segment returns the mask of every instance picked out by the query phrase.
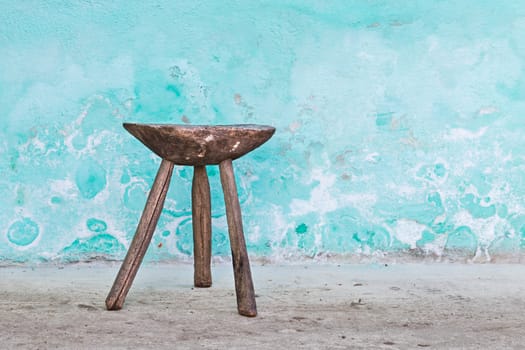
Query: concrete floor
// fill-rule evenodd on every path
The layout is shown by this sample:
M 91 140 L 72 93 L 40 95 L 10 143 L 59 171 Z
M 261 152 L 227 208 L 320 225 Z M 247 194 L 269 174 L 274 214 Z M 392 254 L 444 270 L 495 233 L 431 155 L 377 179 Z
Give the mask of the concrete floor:
M 247 318 L 237 315 L 231 265 L 221 264 L 213 266 L 214 287 L 207 289 L 192 289 L 192 266 L 185 264 L 146 265 L 142 267 L 121 311 L 107 312 L 104 307 L 104 300 L 118 269 L 118 264 L 95 263 L 63 266 L 17 267 L 0 267 L 0 349 L 281 349 L 525 349 L 525 269 L 524 265 L 482 264 L 471 265 L 459 264 L 331 265 L 253 266 L 252 270 L 256 289 L 259 314 L 257 318 Z

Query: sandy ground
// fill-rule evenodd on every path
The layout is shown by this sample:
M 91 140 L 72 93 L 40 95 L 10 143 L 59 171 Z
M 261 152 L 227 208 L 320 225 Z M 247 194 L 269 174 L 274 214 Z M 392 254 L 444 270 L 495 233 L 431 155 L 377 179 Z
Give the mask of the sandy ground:
M 192 289 L 192 266 L 185 264 L 146 265 L 141 268 L 122 310 L 109 312 L 104 309 L 104 301 L 118 268 L 117 264 L 99 263 L 62 266 L 18 267 L 0 267 L 0 349 L 302 349 L 525 349 L 525 269 L 524 265 L 462 264 L 336 265 L 252 266 L 259 314 L 255 319 L 237 315 L 231 265 L 221 264 L 213 266 L 214 286 L 207 289 Z

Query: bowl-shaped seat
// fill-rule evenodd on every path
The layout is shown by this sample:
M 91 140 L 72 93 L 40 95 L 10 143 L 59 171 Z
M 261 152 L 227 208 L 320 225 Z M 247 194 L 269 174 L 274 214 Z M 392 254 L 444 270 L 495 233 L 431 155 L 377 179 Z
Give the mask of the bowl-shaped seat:
M 160 157 L 179 165 L 199 165 L 218 164 L 227 159 L 236 159 L 253 150 L 267 141 L 275 133 L 275 128 L 270 126 L 248 124 L 236 125 L 188 125 L 166 124 L 146 124 L 124 123 L 124 128 Z

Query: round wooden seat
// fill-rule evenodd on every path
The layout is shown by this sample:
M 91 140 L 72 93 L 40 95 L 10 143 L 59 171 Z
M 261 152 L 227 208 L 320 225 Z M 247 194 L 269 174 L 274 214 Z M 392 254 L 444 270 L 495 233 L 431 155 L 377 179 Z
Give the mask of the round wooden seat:
M 275 131 L 275 127 L 249 124 L 235 125 L 187 125 L 165 124 L 145 124 L 123 123 L 124 128 L 160 157 L 179 165 L 207 165 L 218 164 L 222 161 L 228 159 L 234 160 L 257 148 L 271 138 Z

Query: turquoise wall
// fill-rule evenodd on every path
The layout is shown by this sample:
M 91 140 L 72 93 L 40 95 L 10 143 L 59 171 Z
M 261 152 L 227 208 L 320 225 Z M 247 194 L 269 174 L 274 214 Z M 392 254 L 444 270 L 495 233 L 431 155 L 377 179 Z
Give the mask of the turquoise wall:
M 518 1 L 427 1 L 298 1 L 122 1 L 18 1 L 0 0 L 0 261 L 34 261 L 55 259 L 80 260 L 98 257 L 122 258 L 133 233 L 160 160 L 121 128 L 122 121 L 201 124 L 216 123 L 269 123 L 278 129 L 273 139 L 235 164 L 249 250 L 252 254 L 280 259 L 294 259 L 298 256 L 341 254 L 364 257 L 387 254 L 433 257 L 456 255 L 477 261 L 518 254 L 525 248 L 525 143 L 523 123 L 525 108 L 525 3 Z M 191 168 L 176 167 L 172 187 L 148 256 L 150 260 L 188 257 L 192 250 L 190 208 Z M 226 222 L 217 168 L 209 167 L 213 201 L 214 254 L 229 254 Z

